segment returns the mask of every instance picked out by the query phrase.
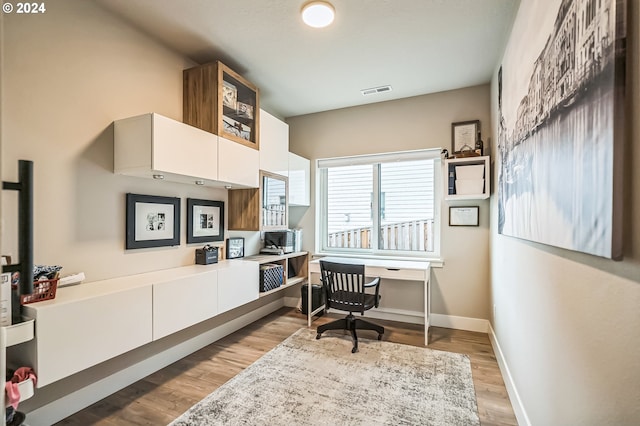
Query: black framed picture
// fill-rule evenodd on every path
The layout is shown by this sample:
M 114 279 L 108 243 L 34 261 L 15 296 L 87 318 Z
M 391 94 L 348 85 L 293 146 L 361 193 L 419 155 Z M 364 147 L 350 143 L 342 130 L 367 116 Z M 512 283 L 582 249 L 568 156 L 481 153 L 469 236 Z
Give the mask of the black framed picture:
M 134 249 L 167 246 L 175 246 L 180 244 L 180 198 L 155 196 L 126 193 L 126 249 Z
M 452 141 L 451 152 L 452 154 L 459 153 L 464 150 L 474 151 L 476 141 L 480 132 L 480 120 L 473 120 L 471 121 L 458 122 L 452 123 Z
M 224 241 L 224 202 L 220 201 L 216 201 L 187 198 L 187 243 L 200 243 Z
M 463 206 L 459 207 L 449 207 L 449 226 L 479 226 L 479 206 Z
M 228 259 L 239 258 L 244 257 L 244 237 L 236 237 L 234 238 L 228 238 L 226 246 L 226 258 Z

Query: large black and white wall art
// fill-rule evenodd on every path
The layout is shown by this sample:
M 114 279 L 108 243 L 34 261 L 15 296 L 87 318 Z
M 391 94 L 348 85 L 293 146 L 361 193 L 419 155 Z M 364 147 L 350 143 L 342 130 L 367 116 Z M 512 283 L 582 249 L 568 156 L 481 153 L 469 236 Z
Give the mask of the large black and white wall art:
M 522 2 L 520 11 L 498 75 L 499 233 L 506 235 L 613 259 L 621 258 L 622 173 L 624 72 L 626 37 L 626 0 L 547 0 Z

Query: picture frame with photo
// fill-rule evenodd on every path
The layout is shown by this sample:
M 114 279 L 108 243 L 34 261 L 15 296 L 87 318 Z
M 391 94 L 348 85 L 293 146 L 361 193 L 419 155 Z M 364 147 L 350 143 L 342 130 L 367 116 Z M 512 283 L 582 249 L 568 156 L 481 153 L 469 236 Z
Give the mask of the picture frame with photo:
M 233 238 L 228 238 L 226 241 L 226 258 L 229 259 L 240 258 L 244 257 L 244 237 L 235 237 Z
M 480 120 L 470 120 L 472 121 L 456 122 L 452 123 L 452 139 L 451 152 L 453 155 L 461 153 L 465 150 L 474 151 L 476 141 L 480 132 Z
M 218 201 L 188 198 L 187 201 L 187 243 L 203 243 L 224 241 L 224 202 Z
M 180 244 L 180 198 L 147 195 L 126 193 L 126 249 L 135 249 L 168 246 L 176 246 Z

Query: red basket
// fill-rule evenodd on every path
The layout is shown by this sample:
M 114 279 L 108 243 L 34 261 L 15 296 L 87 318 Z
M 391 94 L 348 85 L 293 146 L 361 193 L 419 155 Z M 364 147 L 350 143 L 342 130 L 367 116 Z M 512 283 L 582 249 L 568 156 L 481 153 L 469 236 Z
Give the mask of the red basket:
M 34 282 L 34 288 L 33 293 L 20 296 L 21 304 L 28 304 L 46 300 L 50 300 L 55 298 L 59 278 L 49 280 L 40 280 Z

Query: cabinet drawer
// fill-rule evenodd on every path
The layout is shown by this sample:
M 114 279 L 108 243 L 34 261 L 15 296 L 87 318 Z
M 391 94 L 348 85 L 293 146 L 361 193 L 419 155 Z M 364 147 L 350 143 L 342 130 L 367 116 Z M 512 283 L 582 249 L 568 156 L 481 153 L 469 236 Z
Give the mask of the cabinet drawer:
M 379 277 L 385 279 L 412 280 L 421 281 L 425 281 L 426 272 L 424 270 L 402 269 L 396 269 L 380 267 L 371 267 L 367 266 L 365 269 L 366 276 L 371 277 Z

